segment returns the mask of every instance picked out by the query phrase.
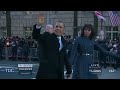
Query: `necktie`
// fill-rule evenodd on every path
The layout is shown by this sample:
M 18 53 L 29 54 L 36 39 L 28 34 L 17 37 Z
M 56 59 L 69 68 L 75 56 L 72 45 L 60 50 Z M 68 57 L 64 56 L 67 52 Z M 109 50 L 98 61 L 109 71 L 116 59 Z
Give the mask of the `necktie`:
M 59 52 L 61 50 L 63 46 L 62 43 L 61 38 L 58 37 L 59 42 L 60 46 L 59 47 Z

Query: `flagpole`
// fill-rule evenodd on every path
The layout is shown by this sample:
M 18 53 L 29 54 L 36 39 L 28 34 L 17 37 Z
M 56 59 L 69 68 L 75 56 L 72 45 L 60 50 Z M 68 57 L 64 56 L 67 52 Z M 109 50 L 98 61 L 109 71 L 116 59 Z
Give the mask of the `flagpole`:
M 93 11 L 94 23 L 95 32 L 97 35 L 98 31 L 98 19 L 96 15 L 95 15 Z
M 102 40 L 105 39 L 105 33 L 103 29 L 103 19 L 101 19 L 101 31 L 103 32 L 102 39 Z M 101 11 L 101 12 L 103 16 L 103 11 Z
M 103 19 L 101 19 L 101 31 L 103 28 Z M 103 12 L 101 10 L 101 12 L 103 16 Z
M 103 20 L 101 18 L 101 31 L 103 28 Z

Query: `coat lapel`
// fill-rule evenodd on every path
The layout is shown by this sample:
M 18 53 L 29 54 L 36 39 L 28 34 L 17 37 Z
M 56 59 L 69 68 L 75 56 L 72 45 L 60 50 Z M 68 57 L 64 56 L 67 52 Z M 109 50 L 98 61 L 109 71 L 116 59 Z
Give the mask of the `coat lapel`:
M 61 39 L 63 47 L 61 50 L 61 51 L 64 50 L 65 46 L 66 46 L 66 42 L 64 38 L 63 37 L 62 35 L 61 38 Z
M 60 47 L 59 41 L 57 37 L 58 36 L 54 34 L 54 38 L 56 43 L 55 43 L 57 47 L 58 53 L 59 51 L 59 45 Z

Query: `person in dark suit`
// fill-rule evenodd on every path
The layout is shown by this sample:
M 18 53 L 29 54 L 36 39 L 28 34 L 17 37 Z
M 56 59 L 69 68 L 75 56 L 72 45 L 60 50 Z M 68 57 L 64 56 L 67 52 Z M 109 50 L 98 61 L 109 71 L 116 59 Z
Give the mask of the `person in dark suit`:
M 0 40 L 0 61 L 2 58 L 2 54 L 4 46 L 2 41 L 2 37 Z
M 120 42 L 119 40 L 117 47 L 117 54 L 120 55 Z M 114 68 L 116 69 L 120 67 L 120 61 L 118 59 Z
M 72 72 L 70 63 L 69 63 L 66 52 L 66 41 L 64 39 L 62 35 L 64 31 L 64 24 L 61 22 L 57 22 L 55 25 L 54 31 L 55 32 L 50 34 L 47 30 L 45 33 L 41 34 L 40 33 L 41 27 L 40 29 L 36 29 L 36 25 L 34 25 L 33 29 L 34 29 L 32 34 L 34 39 L 36 39 L 40 44 L 41 42 L 42 48 L 42 52 L 41 50 L 42 55 L 42 59 L 40 60 L 40 64 L 36 78 L 37 79 L 64 79 L 64 64 L 66 67 L 67 72 L 66 73 L 66 77 L 69 77 Z
M 101 52 L 98 54 L 99 56 L 100 61 L 99 59 L 100 62 L 99 62 L 101 66 L 103 66 L 105 69 L 107 66 L 106 59 L 106 55 L 103 53 Z M 107 45 L 106 44 L 105 38 L 104 40 L 99 39 L 97 42 L 107 51 L 109 51 L 109 49 Z M 102 63 L 103 61 L 103 65 Z

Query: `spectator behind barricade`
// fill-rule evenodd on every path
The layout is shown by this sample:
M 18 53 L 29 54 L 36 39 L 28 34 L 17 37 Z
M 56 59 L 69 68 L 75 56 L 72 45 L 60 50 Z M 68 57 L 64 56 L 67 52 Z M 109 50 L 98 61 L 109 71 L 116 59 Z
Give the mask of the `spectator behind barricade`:
M 0 61 L 2 58 L 2 54 L 4 46 L 2 41 L 2 37 L 0 40 Z
M 65 39 L 67 43 L 67 48 L 66 51 L 69 59 L 71 53 L 72 47 L 73 43 L 72 45 L 72 40 L 70 35 L 66 35 L 68 36 L 65 36 Z
M 38 45 L 37 41 L 34 41 L 32 46 L 33 48 L 37 48 L 38 46 Z
M 20 48 L 21 52 L 21 59 L 23 56 L 23 46 L 25 41 L 24 38 L 21 38 L 20 42 L 19 43 Z
M 73 46 L 72 41 L 69 41 L 67 45 L 67 51 L 66 51 L 68 55 L 68 58 L 70 58 L 71 51 L 72 49 L 72 44 Z
M 5 42 L 5 46 L 8 47 L 10 47 L 10 42 L 9 38 L 6 38 Z
M 18 45 L 16 39 L 14 38 L 11 44 L 12 48 L 12 60 L 16 60 L 17 58 L 17 51 Z
M 120 55 L 120 40 L 116 43 L 118 43 L 117 48 L 117 53 L 116 54 Z M 116 69 L 120 67 L 120 60 L 117 60 L 115 68 Z
M 19 42 L 19 46 L 22 47 L 24 43 L 24 38 L 21 38 Z
M 118 52 L 117 50 L 117 54 L 120 54 L 120 40 L 117 47 Z
M 117 45 L 114 44 L 112 49 L 110 50 L 111 52 L 116 54 L 117 52 Z
M 32 47 L 34 42 L 33 41 L 33 40 L 30 35 L 28 38 L 28 41 L 29 47 Z
M 108 44 L 109 52 L 111 48 L 112 50 L 112 41 L 110 40 Z
M 26 40 L 23 45 L 23 60 L 27 62 L 28 60 L 29 62 L 29 58 L 28 58 L 30 50 L 28 43 L 28 41 Z
M 98 52 L 99 62 L 101 66 L 104 66 L 105 69 L 107 66 L 106 59 L 106 55 L 104 53 L 100 52 L 99 54 Z M 109 51 L 109 49 L 106 43 L 106 40 L 105 39 L 103 40 L 100 39 L 97 41 L 102 47 L 103 48 L 107 51 Z M 102 63 L 103 61 L 103 64 Z

